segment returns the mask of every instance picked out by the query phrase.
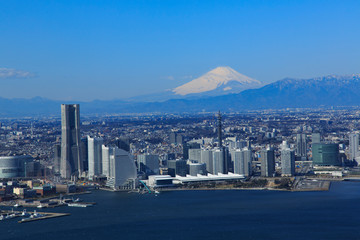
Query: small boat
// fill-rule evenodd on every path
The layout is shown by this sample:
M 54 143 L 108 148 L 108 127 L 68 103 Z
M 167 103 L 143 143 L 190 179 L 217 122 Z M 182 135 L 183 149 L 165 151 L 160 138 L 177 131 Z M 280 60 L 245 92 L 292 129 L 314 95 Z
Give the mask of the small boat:
M 153 192 L 156 194 L 160 194 L 160 192 L 156 190 Z
M 21 214 L 22 217 L 28 217 L 31 215 L 25 211 L 27 210 L 25 209 L 24 209 Z
M 36 207 L 38 208 L 44 208 L 45 206 L 41 204 Z
M 75 198 L 72 199 L 74 203 L 81 202 L 83 200 L 79 198 L 73 199 Z
M 11 219 L 17 217 L 16 214 L 12 213 L 14 214 L 8 214 L 4 217 L 3 215 L 3 220 L 7 219 Z
M 92 206 L 88 204 L 74 203 L 68 203 L 67 206 L 74 207 L 85 207 Z
M 22 207 L 20 204 L 16 203 L 13 207 L 17 208 L 18 207 Z

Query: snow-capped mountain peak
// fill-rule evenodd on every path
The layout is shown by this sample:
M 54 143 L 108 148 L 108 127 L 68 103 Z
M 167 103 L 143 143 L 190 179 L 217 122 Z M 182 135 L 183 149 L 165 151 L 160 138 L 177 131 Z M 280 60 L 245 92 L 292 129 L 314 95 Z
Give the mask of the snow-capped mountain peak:
M 234 92 L 239 92 L 246 89 L 255 88 L 262 86 L 262 83 L 259 81 L 251 78 L 239 73 L 230 67 L 226 66 L 224 67 L 218 67 L 199 77 L 183 85 L 173 89 L 173 93 L 177 95 L 183 95 L 194 94 L 218 91 L 225 93 Z

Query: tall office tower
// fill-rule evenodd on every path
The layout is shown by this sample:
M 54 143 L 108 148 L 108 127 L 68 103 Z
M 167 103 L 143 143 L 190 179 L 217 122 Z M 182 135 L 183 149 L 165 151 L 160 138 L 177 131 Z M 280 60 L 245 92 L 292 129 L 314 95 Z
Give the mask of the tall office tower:
M 87 137 L 81 139 L 81 158 L 83 161 L 83 171 L 88 171 L 88 144 Z
M 94 176 L 98 176 L 102 174 L 102 149 L 103 139 L 99 137 L 93 137 L 87 136 L 88 142 L 88 175 L 89 179 L 93 179 Z
M 136 188 L 136 183 L 137 173 L 135 163 L 131 155 L 126 151 L 122 149 L 115 147 L 109 147 L 109 158 L 110 156 L 109 168 L 110 170 L 108 179 L 106 185 L 114 189 L 118 189 L 127 190 Z
M 170 176 L 175 177 L 175 175 L 186 176 L 187 173 L 188 175 L 189 170 L 189 166 L 187 165 L 187 161 L 182 159 L 177 159 L 179 160 L 170 160 L 168 161 L 168 165 L 169 175 L 172 175 Z
M 295 155 L 294 151 L 288 148 L 286 149 L 282 149 L 281 152 L 281 160 L 282 172 L 282 176 L 293 176 L 295 173 Z
M 122 138 L 118 138 L 116 141 L 116 146 L 121 149 L 126 150 L 124 151 L 130 152 L 130 139 L 126 137 L 120 137 Z
M 321 137 L 320 133 L 312 133 L 312 144 L 319 143 L 321 143 Z
M 223 147 L 222 146 L 222 119 L 220 111 L 219 111 L 217 116 L 218 122 L 218 134 L 219 148 Z
M 102 145 L 102 175 L 109 177 L 110 175 L 110 147 L 105 145 Z
M 359 134 L 355 133 L 351 134 L 349 134 L 349 148 L 350 160 L 354 160 L 359 154 Z
M 224 149 L 222 148 L 218 148 L 214 150 L 213 151 L 213 170 L 212 172 L 213 174 L 224 173 L 224 164 L 225 160 L 224 158 L 225 154 L 224 153 Z
M 231 151 L 231 154 L 232 160 L 234 163 L 234 173 L 239 174 L 246 176 L 250 176 L 252 173 L 252 151 L 246 148 L 242 150 L 238 149 Z
M 260 155 L 261 157 L 261 176 L 267 177 L 271 177 L 274 175 L 275 171 L 275 161 L 274 150 L 269 148 L 265 150 L 262 150 Z
M 56 173 L 56 174 L 60 173 L 60 169 L 61 153 L 61 144 L 56 144 L 54 147 L 54 173 Z
M 158 174 L 159 172 L 159 156 L 157 155 L 146 154 L 142 154 L 137 156 L 137 159 L 139 170 L 147 174 Z
M 299 157 L 301 157 L 301 160 L 306 160 L 307 158 L 307 149 L 306 134 L 297 134 L 296 139 L 296 155 Z
M 201 163 L 205 163 L 206 165 L 206 169 L 208 173 L 213 173 L 213 155 L 212 150 L 208 149 L 202 149 L 201 152 Z
M 189 158 L 187 159 L 192 160 L 194 160 L 198 162 L 202 161 L 201 160 L 201 149 L 189 149 Z
M 61 152 L 60 171 L 61 177 L 66 179 L 70 179 L 72 175 L 81 176 L 83 169 L 83 163 L 81 158 L 80 141 L 80 115 L 79 104 L 67 105 L 69 104 L 62 104 L 61 107 L 62 136 L 61 139 Z
M 183 159 L 189 159 L 189 149 L 200 149 L 200 145 L 199 143 L 191 142 L 189 143 L 187 143 L 183 145 Z

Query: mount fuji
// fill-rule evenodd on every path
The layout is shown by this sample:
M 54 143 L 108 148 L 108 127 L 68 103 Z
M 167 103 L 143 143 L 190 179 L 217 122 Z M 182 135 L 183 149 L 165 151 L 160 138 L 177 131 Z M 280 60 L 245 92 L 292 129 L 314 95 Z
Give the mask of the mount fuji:
M 262 87 L 263 85 L 261 82 L 239 73 L 230 67 L 226 66 L 224 67 L 218 67 L 208 72 L 200 77 L 193 80 L 187 83 L 172 90 L 175 95 L 185 96 L 194 95 L 202 95 L 215 96 L 228 94 L 233 93 L 238 93 L 244 90 Z
M 223 67 L 218 67 L 189 82 L 175 88 L 154 94 L 151 94 L 133 97 L 129 99 L 124 99 L 130 101 L 144 101 L 148 102 L 159 101 L 165 101 L 171 99 L 195 99 L 203 97 L 219 96 L 224 95 L 239 93 L 245 90 L 249 89 L 253 89 L 261 87 L 265 85 L 261 82 L 239 73 L 230 67 L 226 66 L 221 66 Z

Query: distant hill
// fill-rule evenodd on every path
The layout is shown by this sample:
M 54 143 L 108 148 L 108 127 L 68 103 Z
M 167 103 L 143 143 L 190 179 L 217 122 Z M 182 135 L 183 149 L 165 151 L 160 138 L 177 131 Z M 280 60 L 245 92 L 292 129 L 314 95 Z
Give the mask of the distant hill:
M 153 112 L 166 113 L 172 113 L 210 111 L 235 111 L 261 109 L 298 108 L 309 108 L 323 106 L 358 106 L 360 103 L 360 75 L 350 75 L 344 76 L 328 75 L 330 76 L 308 79 L 297 79 L 287 78 L 267 85 L 257 89 L 249 89 L 237 94 L 231 94 L 220 96 L 191 99 L 173 99 L 161 102 L 128 102 L 120 100 L 104 101 L 80 102 L 81 106 L 80 108 L 82 113 L 90 114 L 119 113 L 149 113 Z M 13 116 L 24 116 L 45 115 L 54 114 L 60 116 L 60 104 L 66 102 L 54 101 L 38 97 L 31 99 L 8 99 L 0 98 L 0 117 Z

